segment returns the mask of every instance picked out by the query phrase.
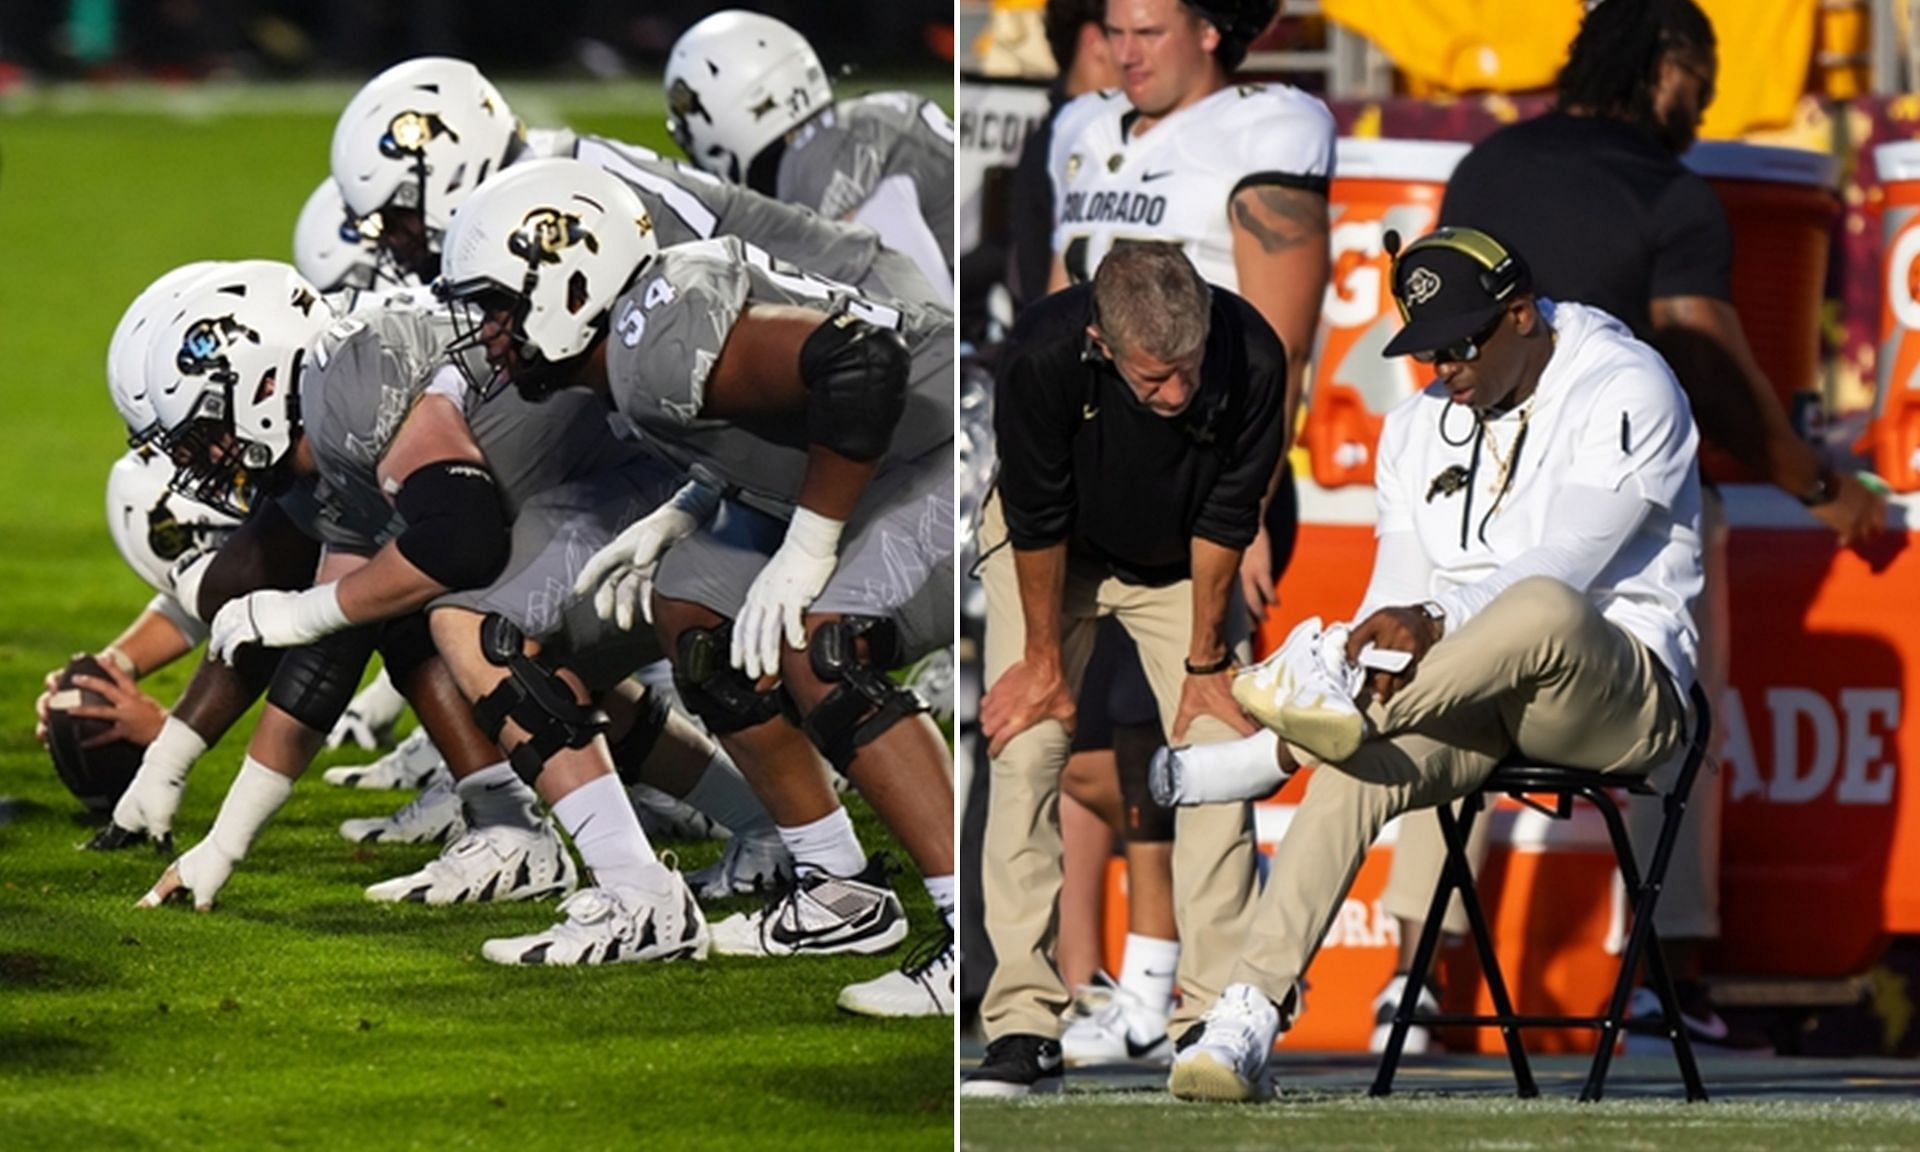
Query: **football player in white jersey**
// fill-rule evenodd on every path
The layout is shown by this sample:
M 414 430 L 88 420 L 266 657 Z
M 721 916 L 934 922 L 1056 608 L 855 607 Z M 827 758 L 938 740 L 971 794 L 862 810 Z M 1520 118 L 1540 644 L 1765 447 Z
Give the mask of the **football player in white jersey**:
M 1324 103 L 1283 84 L 1234 84 L 1232 74 L 1277 12 L 1277 0 L 1108 0 L 1105 21 L 1108 44 L 1121 76 L 1121 88 L 1083 95 L 1059 111 L 1049 163 L 1056 197 L 1051 290 L 1089 279 L 1111 248 L 1130 239 L 1179 242 L 1203 277 L 1248 299 L 1271 325 L 1287 350 L 1286 421 L 1293 426 L 1329 269 L 1327 190 L 1334 166 L 1334 122 Z M 1222 986 L 1217 973 L 1204 976 L 1198 966 L 1240 935 L 1251 908 L 1252 877 L 1235 877 L 1198 892 L 1185 882 L 1174 890 L 1175 912 L 1185 938 L 1179 982 L 1187 992 L 1175 1024 L 1204 1010 L 1206 993 Z M 1254 618 L 1263 617 L 1277 580 L 1265 524 L 1242 564 L 1242 589 Z M 1128 992 L 1144 1001 L 1127 1039 L 1141 1045 L 1155 1040 L 1155 1016 L 1166 1009 L 1166 989 L 1159 984 Z M 1230 843 L 1240 815 L 1227 808 L 1197 818 L 1223 822 L 1211 831 L 1195 827 L 1197 809 L 1177 817 L 1179 834 Z M 1166 854 L 1138 853 L 1137 867 L 1168 867 Z M 1106 1012 L 1096 1026 L 1111 1029 L 1125 1023 L 1122 1014 Z M 1175 944 L 1148 935 L 1142 942 L 1163 953 Z M 1090 1038 L 1089 1051 L 1116 1049 L 1108 1038 Z
M 682 35 L 671 51 L 665 76 L 669 103 L 668 129 L 691 161 L 704 170 L 785 202 L 803 205 L 830 218 L 855 221 L 875 228 L 889 247 L 912 257 L 929 282 L 945 290 L 941 302 L 952 306 L 954 125 L 938 104 L 908 92 L 879 92 L 836 102 L 827 72 L 808 40 L 782 21 L 759 13 L 729 10 L 706 17 Z

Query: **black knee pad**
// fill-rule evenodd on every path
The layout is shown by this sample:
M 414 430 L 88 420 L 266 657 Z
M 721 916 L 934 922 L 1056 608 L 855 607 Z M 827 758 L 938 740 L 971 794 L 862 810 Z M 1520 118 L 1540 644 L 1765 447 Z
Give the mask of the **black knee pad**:
M 407 692 L 414 673 L 437 654 L 425 612 L 416 612 L 384 622 L 380 627 L 379 649 L 390 680 L 403 693 Z
M 859 749 L 904 719 L 928 711 L 926 703 L 886 674 L 886 670 L 899 662 L 898 632 L 891 621 L 879 618 L 848 616 L 817 627 L 808 645 L 809 666 L 817 679 L 834 686 L 804 718 L 802 729 L 835 769 L 844 775 Z M 861 656 L 860 640 L 866 640 L 866 656 Z
M 576 701 L 571 687 L 542 659 L 527 656 L 524 651 L 525 634 L 506 617 L 490 612 L 481 623 L 481 648 L 490 664 L 508 669 L 508 677 L 473 705 L 476 722 L 489 738 L 498 742 L 507 719 L 513 720 L 530 738 L 509 753 L 509 764 L 531 786 L 552 757 L 564 749 L 586 747 L 607 728 L 606 714 Z
M 640 772 L 667 725 L 671 707 L 659 693 L 649 690 L 637 701 L 635 718 L 628 731 L 611 749 L 617 773 L 623 783 L 630 785 L 640 782 Z
M 369 625 L 346 629 L 285 653 L 268 688 L 267 701 L 311 730 L 328 733 L 345 710 L 357 690 L 377 640 L 377 627 Z
M 763 692 L 757 689 L 754 680 L 731 664 L 729 651 L 732 623 L 728 622 L 714 629 L 688 628 L 678 638 L 673 664 L 674 683 L 684 706 L 704 723 L 713 736 L 721 736 L 758 726 L 783 715 L 791 716 L 791 704 L 782 686 Z
M 1126 840 L 1130 843 L 1164 843 L 1174 839 L 1174 808 L 1155 804 L 1148 783 L 1148 770 L 1152 756 L 1162 743 L 1159 724 L 1149 725 L 1116 725 L 1113 731 L 1113 747 L 1123 801 Z

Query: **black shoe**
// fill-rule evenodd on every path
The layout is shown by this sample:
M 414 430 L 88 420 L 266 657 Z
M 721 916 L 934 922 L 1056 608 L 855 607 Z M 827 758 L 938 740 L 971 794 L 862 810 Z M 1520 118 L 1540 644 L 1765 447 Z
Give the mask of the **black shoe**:
M 961 1097 L 1011 1098 L 1038 1093 L 1060 1093 L 1063 1088 L 1063 1059 L 1058 1041 L 1032 1034 L 1009 1034 L 991 1042 L 978 1068 L 963 1077 L 960 1089 Z

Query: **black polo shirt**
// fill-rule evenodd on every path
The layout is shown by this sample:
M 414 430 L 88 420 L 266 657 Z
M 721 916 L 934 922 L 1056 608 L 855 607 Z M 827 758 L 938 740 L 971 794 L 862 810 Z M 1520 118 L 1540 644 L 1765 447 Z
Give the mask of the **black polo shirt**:
M 1190 543 L 1195 536 L 1231 549 L 1244 549 L 1256 536 L 1260 501 L 1282 447 L 1286 361 L 1282 345 L 1256 310 L 1237 295 L 1215 286 L 1201 385 L 1191 405 L 1177 417 L 1161 417 L 1140 404 L 1109 362 L 1092 351 L 1086 332 L 1091 315 L 1092 285 L 1079 285 L 1037 302 L 1020 316 L 997 382 L 995 424 L 1000 463 L 998 484 L 1013 546 L 1031 551 L 1067 541 L 1072 557 L 1100 564 L 1123 581 L 1156 587 L 1190 577 Z
M 1476 146 L 1459 164 L 1448 183 L 1440 223 L 1484 229 L 1520 254 L 1530 267 L 1536 291 L 1550 298 L 1595 306 L 1617 317 L 1643 340 L 1651 335 L 1650 300 L 1694 295 L 1730 301 L 1733 240 L 1726 214 L 1710 186 L 1646 131 L 1618 119 L 1550 113 L 1500 129 Z

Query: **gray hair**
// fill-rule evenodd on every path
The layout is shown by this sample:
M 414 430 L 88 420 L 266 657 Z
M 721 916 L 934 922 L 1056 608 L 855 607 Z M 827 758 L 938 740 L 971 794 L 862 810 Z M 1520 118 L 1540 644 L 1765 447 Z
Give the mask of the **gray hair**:
M 1114 351 L 1135 350 L 1167 362 L 1188 354 L 1204 343 L 1210 330 L 1210 289 L 1176 242 L 1124 241 L 1116 243 L 1099 265 L 1093 280 L 1095 324 Z

